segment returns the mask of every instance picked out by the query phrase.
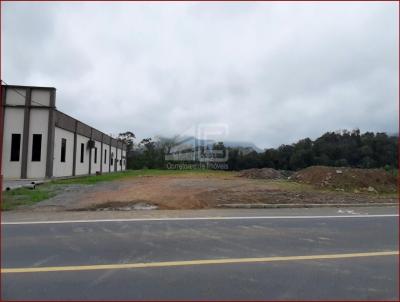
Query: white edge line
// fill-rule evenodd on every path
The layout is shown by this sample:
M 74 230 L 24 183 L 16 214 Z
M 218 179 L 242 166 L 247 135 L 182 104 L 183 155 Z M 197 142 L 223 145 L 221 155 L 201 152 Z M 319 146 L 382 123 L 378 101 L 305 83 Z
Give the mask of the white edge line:
M 375 215 L 341 215 L 319 216 L 252 216 L 220 217 L 186 217 L 164 218 L 143 218 L 121 219 L 104 219 L 82 220 L 67 220 L 45 221 L 31 221 L 9 222 L 2 222 L 1 225 L 21 225 L 44 224 L 55 224 L 78 223 L 85 223 L 108 222 L 131 222 L 154 221 L 184 221 L 207 220 L 240 220 L 263 219 L 314 219 L 337 218 L 366 218 L 389 217 L 398 217 L 400 214 L 377 214 Z

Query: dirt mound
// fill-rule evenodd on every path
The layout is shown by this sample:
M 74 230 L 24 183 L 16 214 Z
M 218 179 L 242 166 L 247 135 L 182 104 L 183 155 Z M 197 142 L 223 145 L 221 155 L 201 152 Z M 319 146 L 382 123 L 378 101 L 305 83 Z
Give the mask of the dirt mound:
M 323 187 L 347 191 L 352 191 L 356 193 L 363 191 L 372 192 L 385 192 L 389 193 L 397 191 L 397 180 L 395 176 L 382 169 L 361 169 L 341 167 L 312 166 L 294 173 L 291 177 L 291 179 L 297 182 L 310 184 L 319 187 Z
M 270 168 L 264 168 L 260 169 L 253 169 L 243 170 L 237 175 L 240 177 L 250 178 L 257 179 L 281 179 L 285 177 L 285 175 L 280 171 Z

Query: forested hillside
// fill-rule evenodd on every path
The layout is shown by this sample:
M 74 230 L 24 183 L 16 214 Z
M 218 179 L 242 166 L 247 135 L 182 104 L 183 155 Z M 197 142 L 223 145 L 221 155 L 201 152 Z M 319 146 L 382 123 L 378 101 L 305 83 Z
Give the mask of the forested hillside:
M 397 168 L 398 159 L 397 154 L 397 136 L 390 136 L 385 133 L 375 133 L 371 132 L 361 133 L 358 129 L 351 131 L 346 130 L 326 133 L 314 140 L 307 138 L 300 140 L 296 143 L 288 145 L 281 145 L 280 147 L 267 149 L 262 152 L 258 152 L 246 149 L 225 147 L 222 141 L 214 145 L 215 149 L 227 151 L 229 156 L 227 162 L 229 170 L 237 170 L 267 167 L 283 170 L 297 170 L 316 165 L 367 168 L 381 168 L 392 169 Z M 145 167 L 152 168 L 165 168 L 167 163 L 165 156 L 174 144 L 173 139 L 159 139 L 153 140 L 149 138 L 144 140 L 129 152 L 128 163 L 128 168 L 137 169 Z
M 229 169 L 238 170 L 259 167 L 269 167 L 277 169 L 290 170 L 296 170 L 315 165 L 336 166 L 346 166 L 364 168 L 397 167 L 397 136 L 389 136 L 385 133 L 378 133 L 368 132 L 361 134 L 359 130 L 348 131 L 344 130 L 339 132 L 327 132 L 314 141 L 308 138 L 303 139 L 292 145 L 283 145 L 275 149 L 271 148 L 260 154 L 253 152 L 246 155 L 242 155 L 236 150 L 230 150 L 229 155 Z

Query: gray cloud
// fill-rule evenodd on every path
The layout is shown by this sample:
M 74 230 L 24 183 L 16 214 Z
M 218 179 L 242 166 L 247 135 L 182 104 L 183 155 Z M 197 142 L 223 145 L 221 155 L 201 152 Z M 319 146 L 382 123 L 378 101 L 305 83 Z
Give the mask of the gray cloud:
M 2 44 L 2 77 L 9 83 L 57 87 L 57 108 L 106 132 L 117 133 L 124 130 L 132 130 L 140 137 L 178 134 L 195 125 L 209 123 L 226 123 L 229 128 L 229 139 L 251 141 L 262 147 L 273 147 L 305 137 L 316 137 L 328 130 L 359 128 L 363 130 L 397 132 L 398 55 L 398 16 L 396 3 L 43 3 L 3 3 Z

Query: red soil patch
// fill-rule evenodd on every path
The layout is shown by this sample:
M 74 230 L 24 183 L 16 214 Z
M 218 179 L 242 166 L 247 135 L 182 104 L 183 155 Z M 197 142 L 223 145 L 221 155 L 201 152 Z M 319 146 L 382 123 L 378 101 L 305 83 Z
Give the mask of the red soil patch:
M 382 169 L 359 169 L 343 167 L 344 168 L 337 167 L 313 166 L 299 171 L 293 174 L 291 178 L 293 180 L 302 183 L 310 184 L 318 187 L 335 188 L 350 190 L 368 191 L 367 190 L 386 193 L 390 193 L 397 192 L 397 180 L 395 176 Z

